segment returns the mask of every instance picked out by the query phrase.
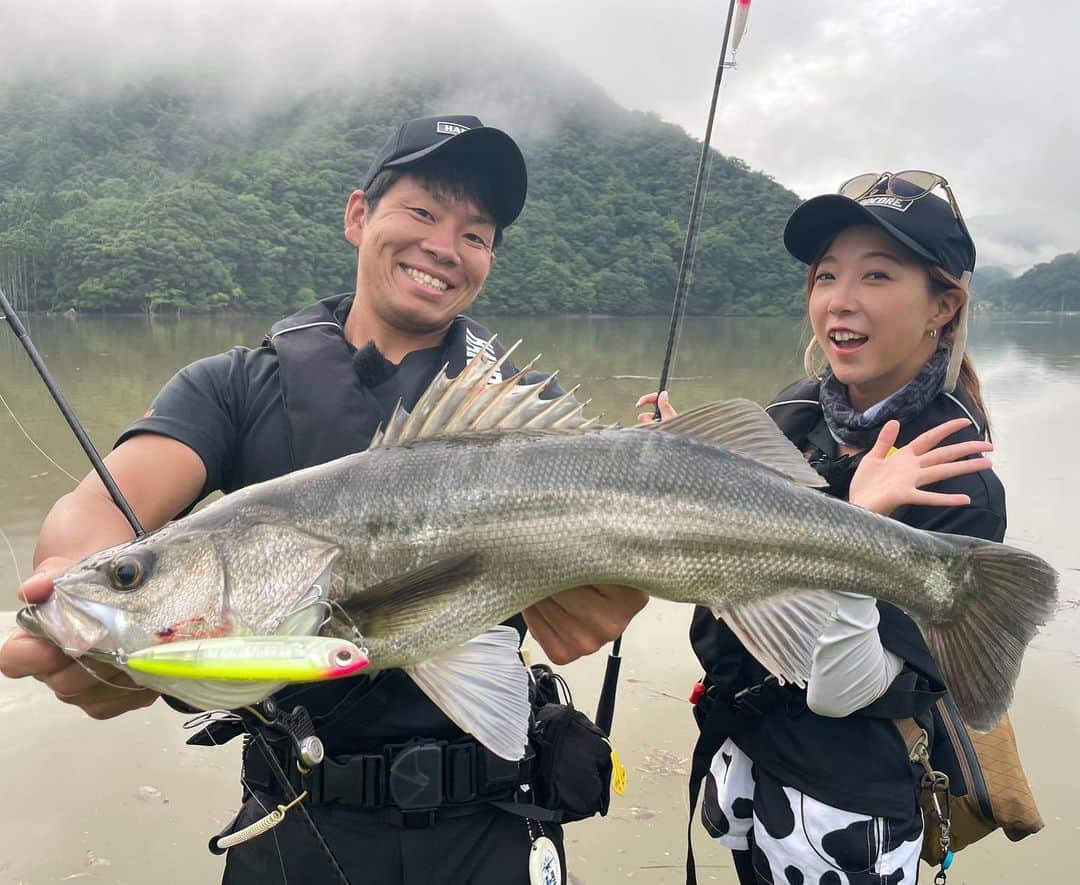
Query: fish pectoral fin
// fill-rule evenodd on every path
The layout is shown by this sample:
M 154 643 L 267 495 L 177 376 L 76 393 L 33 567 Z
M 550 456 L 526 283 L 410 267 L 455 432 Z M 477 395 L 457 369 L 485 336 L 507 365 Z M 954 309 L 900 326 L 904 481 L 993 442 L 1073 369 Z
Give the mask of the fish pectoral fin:
M 777 678 L 804 688 L 811 673 L 813 651 L 821 634 L 837 613 L 837 597 L 827 590 L 805 590 L 782 596 L 776 596 L 712 612 L 718 617 L 723 618 L 750 654 Z
M 423 618 L 423 610 L 428 603 L 455 589 L 460 583 L 473 577 L 478 572 L 478 554 L 470 553 L 435 561 L 415 570 L 387 579 L 338 602 L 364 635 L 377 636 L 387 635 L 407 628 Z
M 513 627 L 497 626 L 464 644 L 428 660 L 409 666 L 405 670 L 427 696 L 457 725 L 501 758 L 516 762 L 523 757 L 527 743 L 530 708 L 528 693 L 528 675 L 519 653 L 520 634 Z
M 828 484 L 806 461 L 802 453 L 781 431 L 761 406 L 747 399 L 734 399 L 708 404 L 681 414 L 663 422 L 640 425 L 638 429 L 683 435 L 702 441 L 720 445 L 732 452 L 756 461 L 780 473 L 799 484 L 815 488 L 823 488 Z

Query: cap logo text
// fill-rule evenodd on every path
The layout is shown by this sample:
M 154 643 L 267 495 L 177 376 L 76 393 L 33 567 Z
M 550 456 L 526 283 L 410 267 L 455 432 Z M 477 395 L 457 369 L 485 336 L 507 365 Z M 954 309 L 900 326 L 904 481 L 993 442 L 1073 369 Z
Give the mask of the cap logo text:
M 455 123 L 443 121 L 437 121 L 436 128 L 437 133 L 454 136 L 469 130 L 470 127 Z
M 882 194 L 867 197 L 858 201 L 861 206 L 881 206 L 893 209 L 902 212 L 906 212 L 913 204 L 914 200 L 900 198 L 892 195 Z

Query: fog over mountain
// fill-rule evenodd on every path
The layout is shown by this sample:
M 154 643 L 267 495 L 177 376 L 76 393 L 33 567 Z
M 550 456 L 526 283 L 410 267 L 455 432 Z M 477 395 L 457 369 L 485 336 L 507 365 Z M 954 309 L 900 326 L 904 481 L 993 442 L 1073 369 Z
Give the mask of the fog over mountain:
M 1080 6 L 1061 0 L 1032 4 L 1016 0 L 836 0 L 815 4 L 756 0 L 735 70 L 726 78 L 713 146 L 769 174 L 804 197 L 827 191 L 852 174 L 873 169 L 929 168 L 947 175 L 970 218 L 1033 216 L 1038 224 L 971 225 L 982 238 L 979 260 L 1019 271 L 1051 254 L 1080 247 L 1080 182 L 1068 172 L 1080 148 L 1080 124 L 1072 93 L 1080 68 L 1073 42 L 1080 29 Z M 27 77 L 61 79 L 73 89 L 90 94 L 152 76 L 189 77 L 240 115 L 332 85 L 355 93 L 404 75 L 449 75 L 472 68 L 478 76 L 461 80 L 458 102 L 525 137 L 543 134 L 547 109 L 557 109 L 591 91 L 631 108 L 652 111 L 701 137 L 727 6 L 719 0 L 656 4 L 634 0 L 454 2 L 331 0 L 102 0 L 80 5 L 62 0 L 6 0 L 0 9 L 0 90 Z M 530 88 L 534 72 L 543 72 L 543 95 Z M 550 78 L 562 71 L 562 91 Z M 1046 236 L 1030 241 L 1037 227 Z

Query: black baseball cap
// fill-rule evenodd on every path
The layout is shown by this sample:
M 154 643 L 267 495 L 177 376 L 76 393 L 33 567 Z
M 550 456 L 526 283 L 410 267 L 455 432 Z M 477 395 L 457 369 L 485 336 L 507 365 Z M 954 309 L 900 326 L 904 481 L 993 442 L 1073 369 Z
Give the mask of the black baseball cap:
M 819 259 L 827 246 L 839 232 L 850 226 L 868 224 L 876 226 L 914 252 L 959 279 L 965 271 L 973 271 L 976 257 L 974 243 L 946 200 L 911 186 L 909 190 L 919 196 L 904 197 L 906 182 L 894 181 L 888 189 L 884 183 L 858 201 L 839 194 L 829 194 L 810 199 L 797 208 L 787 222 L 784 233 L 784 245 L 794 257 L 808 265 Z
M 502 228 L 508 227 L 518 216 L 524 204 L 527 190 L 527 173 L 524 159 L 518 146 L 510 136 L 496 128 L 484 126 L 478 117 L 467 115 L 441 115 L 410 120 L 403 124 L 378 152 L 361 185 L 361 189 L 367 190 L 378 174 L 388 168 L 403 169 L 437 152 L 460 159 L 461 163 L 472 166 L 491 181 L 494 205 L 489 207 L 497 224 Z

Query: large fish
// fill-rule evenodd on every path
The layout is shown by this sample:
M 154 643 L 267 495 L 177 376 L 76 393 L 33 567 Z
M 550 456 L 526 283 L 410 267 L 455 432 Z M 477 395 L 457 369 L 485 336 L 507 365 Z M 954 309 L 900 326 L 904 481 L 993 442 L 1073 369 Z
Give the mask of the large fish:
M 519 385 L 520 376 L 493 384 L 493 365 L 482 350 L 454 381 L 440 375 L 409 414 L 399 410 L 367 451 L 243 489 L 147 536 L 90 556 L 56 581 L 52 597 L 20 618 L 70 652 L 115 659 L 158 643 L 235 635 L 332 634 L 352 639 L 369 657 L 368 671 L 403 667 L 454 721 L 505 758 L 521 756 L 527 724 L 526 678 L 513 629 L 494 626 L 537 601 L 566 588 L 595 583 L 624 584 L 670 600 L 707 605 L 727 620 L 753 655 L 781 679 L 805 685 L 816 639 L 837 610 L 833 590 L 870 594 L 902 607 L 918 621 L 968 724 L 985 730 L 1007 709 L 1026 645 L 1051 612 L 1058 578 L 1048 564 L 1030 553 L 982 540 L 919 531 L 822 494 L 820 478 L 759 407 L 745 400 L 712 404 L 651 427 L 599 428 L 572 396 L 543 401 L 539 385 Z M 279 687 L 275 684 L 182 680 L 132 673 L 136 681 L 204 708 L 232 708 L 260 700 Z

